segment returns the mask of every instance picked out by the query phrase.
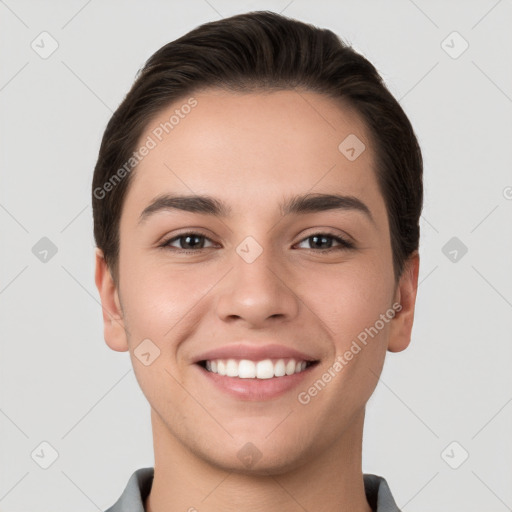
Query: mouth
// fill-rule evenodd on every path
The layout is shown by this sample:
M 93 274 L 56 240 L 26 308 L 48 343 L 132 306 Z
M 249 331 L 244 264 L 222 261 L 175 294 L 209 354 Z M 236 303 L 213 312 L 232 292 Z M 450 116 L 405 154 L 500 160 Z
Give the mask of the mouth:
M 203 385 L 205 389 L 210 389 L 215 393 L 219 392 L 223 395 L 237 400 L 257 402 L 266 402 L 280 398 L 286 399 L 287 395 L 298 388 L 302 384 L 301 389 L 306 387 L 304 382 L 321 361 L 315 360 L 307 360 L 298 358 L 260 359 L 240 359 L 229 358 L 225 359 L 205 359 L 198 361 L 193 365 L 200 371 L 199 378 L 205 378 L 206 380 Z M 295 400 L 294 396 L 291 400 Z
M 192 366 L 199 370 L 198 379 L 206 379 L 200 384 L 206 389 L 211 389 L 214 394 L 220 393 L 224 396 L 247 401 L 265 401 L 278 398 L 290 392 L 308 377 L 320 363 L 319 354 L 315 355 L 299 351 L 295 347 L 276 344 L 256 344 L 244 341 L 209 350 L 197 355 Z
M 283 378 L 305 372 L 309 368 L 318 364 L 318 361 L 312 361 L 292 358 L 284 359 L 273 359 L 269 358 L 260 360 L 240 359 L 217 359 L 203 360 L 196 363 L 208 372 L 222 376 L 241 379 L 250 379 L 265 380 L 277 378 Z

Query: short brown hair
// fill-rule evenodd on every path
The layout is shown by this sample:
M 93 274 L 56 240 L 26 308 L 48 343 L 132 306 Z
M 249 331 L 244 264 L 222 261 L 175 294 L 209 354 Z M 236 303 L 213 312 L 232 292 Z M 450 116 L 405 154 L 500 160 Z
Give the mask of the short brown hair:
M 208 88 L 220 88 L 235 92 L 250 92 L 260 90 L 285 90 L 299 88 L 323 94 L 354 108 L 364 122 L 374 149 L 377 180 L 388 212 L 395 281 L 401 276 L 406 259 L 419 247 L 419 220 L 423 204 L 423 164 L 421 151 L 410 122 L 397 100 L 391 94 L 374 66 L 329 30 L 321 28 L 268 11 L 256 11 L 204 24 L 162 47 L 150 57 L 138 74 L 132 87 L 108 123 L 103 136 L 92 182 L 92 200 L 95 242 L 103 252 L 114 279 L 118 283 L 119 226 L 123 202 L 134 173 L 125 171 L 121 180 L 118 172 L 129 160 L 149 121 L 170 104 L 196 91 Z M 107 183 L 114 183 L 105 194 Z

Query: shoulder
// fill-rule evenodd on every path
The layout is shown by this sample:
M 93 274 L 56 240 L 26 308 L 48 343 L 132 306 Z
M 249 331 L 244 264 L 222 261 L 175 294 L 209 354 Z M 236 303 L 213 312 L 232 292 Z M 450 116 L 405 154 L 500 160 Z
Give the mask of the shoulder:
M 396 503 L 393 497 L 387 481 L 383 477 L 372 474 L 364 474 L 363 477 L 366 496 L 368 502 L 373 512 L 401 512 Z
M 117 501 L 108 509 L 104 512 L 144 512 L 144 501 L 149 494 L 152 485 L 154 473 L 154 467 L 147 467 L 145 468 L 141 468 L 132 473 L 123 492 Z

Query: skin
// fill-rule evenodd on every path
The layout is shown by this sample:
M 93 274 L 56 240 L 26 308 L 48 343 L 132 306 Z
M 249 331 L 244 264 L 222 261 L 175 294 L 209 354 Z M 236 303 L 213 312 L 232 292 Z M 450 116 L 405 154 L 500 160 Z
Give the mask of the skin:
M 105 341 L 113 351 L 129 351 L 136 377 L 150 404 L 155 456 L 155 477 L 145 508 L 151 512 L 174 510 L 225 511 L 372 511 L 365 498 L 361 463 L 362 437 L 365 407 L 378 382 L 387 351 L 400 352 L 410 344 L 418 279 L 419 254 L 411 256 L 397 286 L 394 279 L 387 211 L 374 174 L 374 154 L 367 132 L 357 113 L 317 93 L 292 91 L 240 94 L 208 89 L 195 95 L 198 104 L 138 165 L 123 206 L 120 227 L 119 286 L 115 285 L 100 249 L 96 249 L 96 284 L 102 300 Z M 243 340 L 253 344 L 279 343 L 316 356 L 320 361 L 302 385 L 278 398 L 258 402 L 235 399 L 211 385 L 192 362 L 203 351 Z M 163 193 L 206 194 L 225 201 L 232 209 L 232 217 L 223 219 L 174 209 L 153 214 L 139 225 L 140 212 L 157 196 Z M 277 205 L 285 198 L 303 193 L 335 193 L 357 197 L 369 207 L 374 222 L 357 210 L 337 210 L 282 217 Z M 403 307 L 307 406 L 298 402 L 297 393 L 304 391 L 347 351 L 358 334 L 373 325 L 396 302 Z M 353 240 L 357 248 L 325 251 L 326 245 L 317 245 L 308 237 L 325 231 Z M 349 161 L 337 148 L 348 134 L 356 134 L 367 148 L 355 161 Z M 235 249 L 249 235 L 264 249 L 261 255 L 249 265 Z M 145 367 L 133 352 L 147 337 L 160 349 L 160 356 Z M 176 238 L 168 248 L 157 245 L 190 230 L 205 234 L 188 253 L 178 252 L 187 242 Z M 236 455 L 249 441 L 261 452 L 261 459 L 249 469 Z M 180 105 L 175 103 L 150 122 L 141 142 Z M 333 249 L 341 246 L 330 239 Z

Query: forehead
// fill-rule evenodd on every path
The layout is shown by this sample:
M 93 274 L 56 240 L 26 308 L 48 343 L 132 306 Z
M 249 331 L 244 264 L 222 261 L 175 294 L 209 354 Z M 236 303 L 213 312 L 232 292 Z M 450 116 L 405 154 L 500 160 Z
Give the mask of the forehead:
M 148 124 L 137 147 L 145 145 L 151 148 L 135 168 L 133 179 L 125 201 L 141 212 L 151 199 L 163 193 L 196 194 L 207 194 L 218 197 L 241 211 L 250 205 L 269 208 L 271 202 L 281 202 L 283 196 L 309 192 L 331 193 L 335 192 L 367 198 L 369 202 L 380 203 L 376 208 L 383 207 L 374 174 L 374 152 L 363 122 L 354 110 L 323 95 L 309 91 L 297 90 L 246 93 L 242 94 L 216 90 L 206 90 L 181 99 L 160 112 Z

